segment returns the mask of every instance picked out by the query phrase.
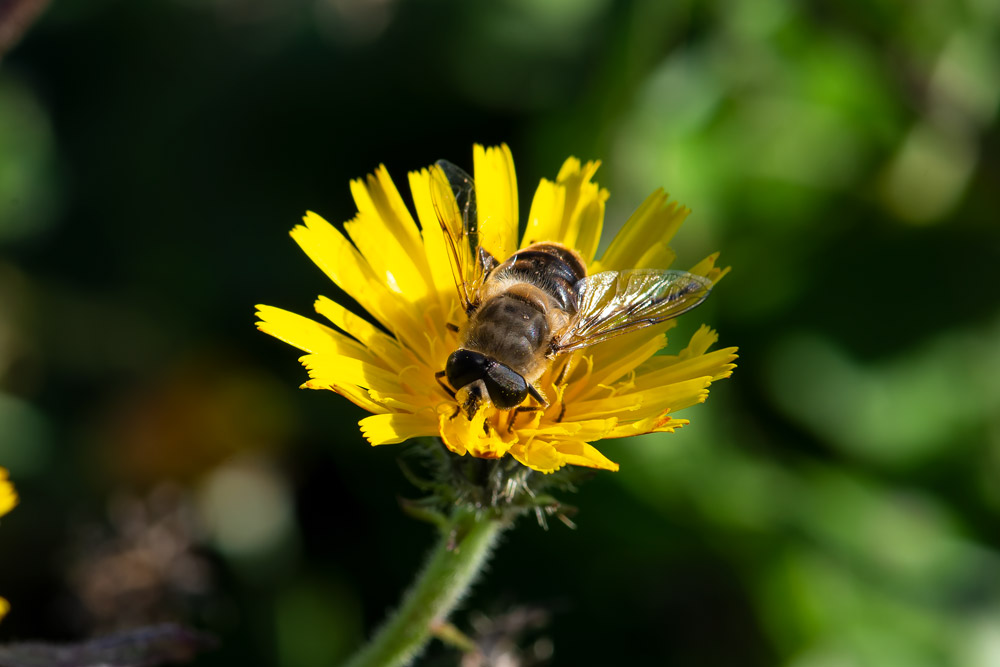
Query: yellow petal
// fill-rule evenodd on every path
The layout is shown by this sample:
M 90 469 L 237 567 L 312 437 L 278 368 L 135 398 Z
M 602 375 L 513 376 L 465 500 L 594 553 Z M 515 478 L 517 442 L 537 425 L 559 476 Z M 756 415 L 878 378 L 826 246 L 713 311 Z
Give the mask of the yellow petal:
M 388 288 L 386 275 L 378 276 L 367 261 L 349 241 L 329 223 L 314 213 L 310 212 L 303 219 L 305 224 L 296 226 L 291 233 L 293 238 L 330 279 L 377 319 L 385 327 L 413 349 L 419 349 L 422 342 L 422 327 L 417 324 L 416 315 L 419 310 Z
M 635 369 L 667 344 L 667 336 L 656 331 L 662 331 L 662 325 L 647 327 L 652 336 L 640 331 L 624 335 L 595 347 L 592 352 L 594 371 L 589 379 L 590 392 L 582 394 L 583 398 L 589 397 L 598 386 L 610 384 L 619 380 Z
M 479 434 L 483 432 L 485 417 L 485 409 L 481 409 L 471 420 L 459 411 L 449 414 L 443 412 L 439 414 L 439 430 L 443 442 L 453 452 L 463 455 L 468 451 L 469 446 L 477 443 Z
M 666 269 L 670 267 L 676 258 L 676 254 L 668 244 L 658 241 L 651 244 L 643 252 L 637 262 L 636 268 L 645 268 Z
M 371 218 L 380 220 L 387 233 L 402 246 L 411 257 L 411 261 L 419 267 L 424 268 L 420 252 L 422 244 L 418 228 L 384 165 L 380 165 L 373 174 L 368 175 L 365 181 L 357 179 L 351 182 L 351 190 L 359 212 Z
M 598 245 L 603 225 L 604 205 L 610 193 L 591 181 L 600 165 L 600 161 L 589 161 L 581 167 L 579 161 L 573 158 L 566 160 L 556 180 L 566 189 L 564 216 L 559 241 L 577 249 L 588 265 L 592 262 Z
M 686 359 L 706 353 L 708 349 L 718 341 L 718 333 L 707 325 L 702 324 L 696 332 L 692 336 L 688 344 L 683 351 L 678 355 L 680 359 Z
M 259 304 L 257 314 L 260 320 L 257 324 L 258 329 L 304 351 L 315 354 L 328 354 L 351 357 L 378 366 L 385 366 L 384 362 L 371 354 L 365 346 L 330 328 L 312 320 L 279 308 Z
M 320 296 L 315 303 L 315 308 L 317 312 L 325 317 L 337 327 L 351 336 L 368 349 L 375 358 L 384 360 L 387 367 L 398 370 L 412 363 L 412 358 L 405 349 L 400 346 L 397 340 L 386 334 L 364 319 L 356 315 L 334 301 L 326 297 Z
M 551 443 L 534 437 L 524 445 L 517 444 L 510 449 L 510 454 L 522 464 L 542 473 L 552 473 L 565 465 L 565 460 Z
M 656 432 L 666 432 L 673 433 L 676 429 L 689 424 L 689 420 L 672 418 L 664 412 L 657 415 L 643 419 L 620 424 L 613 429 L 604 438 L 611 439 L 628 437 Z
M 601 190 L 599 195 L 595 184 L 592 189 L 588 189 L 585 200 L 581 199 L 574 217 L 569 234 L 575 234 L 576 238 L 571 245 L 575 247 L 588 265 L 592 263 L 598 247 L 605 214 L 605 201 L 607 191 Z
M 431 410 L 414 414 L 393 413 L 375 415 L 362 419 L 359 423 L 364 437 L 374 446 L 399 443 L 412 438 L 437 435 L 437 418 Z
M 343 396 L 359 407 L 375 414 L 382 414 L 390 411 L 387 407 L 371 399 L 369 392 L 355 385 L 345 384 L 338 384 L 333 381 L 326 381 L 319 379 L 311 379 L 304 383 L 301 388 L 317 390 L 330 390 Z
M 668 202 L 668 195 L 661 189 L 653 192 L 626 222 L 604 253 L 595 272 L 602 270 L 624 270 L 638 268 L 666 269 L 673 257 L 673 253 L 654 252 L 650 255 L 651 243 L 657 242 L 663 244 L 668 243 L 691 210 L 686 207 L 679 206 L 676 202 Z
M 564 215 L 564 210 L 566 191 L 565 187 L 548 180 L 542 179 L 533 198 L 524 235 L 520 247 L 525 247 L 537 242 L 556 240 L 562 236 L 561 228 Z
M 384 393 L 369 389 L 368 393 L 373 400 L 393 412 L 417 412 L 423 409 L 433 409 L 439 404 L 446 400 L 441 396 L 428 393 L 414 393 L 410 391 L 406 391 L 395 393 Z M 435 382 L 432 386 L 438 386 Z
M 583 440 L 555 441 L 554 446 L 561 456 L 564 463 L 569 464 L 614 471 L 619 470 L 619 465 L 609 460 L 595 448 Z
M 715 267 L 715 264 L 720 254 L 717 252 L 710 255 L 694 266 L 689 272 L 704 276 L 712 280 L 713 284 L 717 282 L 730 271 L 730 267 L 722 268 Z
M 474 176 L 479 227 L 483 247 L 501 262 L 516 250 L 516 239 L 518 228 L 518 195 L 513 160 L 509 147 L 505 143 L 498 147 L 485 148 L 477 143 L 473 148 Z
M 358 302 L 367 310 L 378 316 L 378 303 L 366 298 L 371 296 L 370 289 L 378 280 L 368 263 L 337 229 L 320 216 L 310 211 L 303 218 L 303 225 L 296 225 L 290 233 L 292 237 L 316 265 L 339 287 Z
M 498 415 L 494 409 L 484 405 L 470 421 L 461 411 L 442 410 L 439 415 L 439 430 L 442 440 L 451 451 L 463 455 L 467 452 L 481 458 L 501 458 L 517 440 L 516 432 L 508 433 L 503 429 L 498 432 L 495 421 Z M 486 420 L 492 415 L 492 423 Z
M 409 183 L 417 214 L 420 221 L 424 255 L 430 269 L 433 281 L 442 305 L 448 302 L 457 303 L 457 292 L 442 228 L 435 212 L 431 196 L 430 170 L 424 170 L 409 173 Z
M 575 421 L 565 421 L 540 423 L 533 428 L 530 424 L 517 429 L 520 436 L 534 436 L 549 440 L 559 439 L 576 440 L 581 440 L 590 442 L 602 439 L 616 427 L 618 422 L 617 416 L 612 418 Z
M 692 337 L 687 347 L 677 355 L 665 355 L 652 357 L 636 369 L 635 388 L 641 390 L 705 376 L 709 376 L 713 381 L 729 377 L 734 369 L 737 348 L 732 347 L 714 351 L 709 353 L 708 348 L 718 340 L 718 334 L 703 324 Z
M 325 384 L 338 385 L 346 385 L 351 384 L 385 393 L 397 393 L 403 391 L 397 374 L 363 361 L 345 356 L 333 354 L 312 354 L 301 357 L 300 361 L 306 368 L 311 378 Z
M 602 455 L 596 448 L 581 440 L 547 440 L 539 438 L 533 438 L 524 445 L 517 444 L 509 450 L 513 457 L 524 465 L 543 473 L 551 473 L 569 464 L 608 470 L 617 471 L 619 466 Z
M 599 166 L 600 162 L 590 162 L 582 166 L 579 160 L 571 157 L 564 162 L 555 183 L 543 179 L 536 190 L 521 248 L 535 242 L 554 241 L 574 247 L 589 266 L 593 260 L 600 238 L 608 192 L 591 181 Z
M 666 411 L 674 412 L 704 401 L 707 396 L 711 378 L 703 377 L 645 390 L 623 392 L 612 396 L 583 401 L 568 402 L 566 406 L 565 419 L 571 421 L 617 416 L 623 420 L 633 420 L 645 418 Z
M 395 237 L 382 218 L 360 212 L 343 226 L 351 240 L 367 261 L 375 275 L 379 277 L 395 300 L 415 306 L 414 313 L 427 306 L 432 296 L 436 303 L 436 289 L 428 272 L 424 273 L 421 269 L 423 254 L 413 256 L 404 239 Z
M 10 606 L 7 600 L 1 597 L 0 598 L 0 620 L 2 620 L 4 616 L 9 612 Z
M 735 367 L 734 361 L 737 357 L 735 348 L 726 348 L 684 360 L 679 360 L 675 357 L 655 357 L 637 369 L 634 385 L 638 391 L 697 378 L 708 377 L 711 382 L 729 377 Z
M 543 377 L 543 385 L 550 389 L 555 389 L 555 386 L 551 384 L 556 376 L 563 376 L 564 388 L 559 396 L 561 402 L 568 403 L 576 401 L 581 394 L 588 391 L 592 386 L 590 379 L 594 369 L 593 360 L 588 349 L 575 351 L 561 366 L 552 365 L 549 370 L 548 377 Z

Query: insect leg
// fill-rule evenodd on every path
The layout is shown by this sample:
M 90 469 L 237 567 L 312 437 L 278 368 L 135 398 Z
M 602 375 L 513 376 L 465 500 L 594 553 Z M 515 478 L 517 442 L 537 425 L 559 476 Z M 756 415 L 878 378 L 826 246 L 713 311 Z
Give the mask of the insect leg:
M 544 407 L 536 406 L 518 406 L 510 411 L 510 415 L 507 421 L 506 428 L 507 432 L 511 433 L 518 416 L 523 413 L 540 411 L 545 409 Z
M 558 385 L 563 383 L 568 374 L 571 365 L 572 359 L 572 355 L 568 355 L 566 360 L 559 373 L 556 379 L 553 382 L 553 386 Z
M 540 405 L 547 407 L 548 403 L 543 395 L 539 391 L 535 386 L 529 383 L 527 388 L 529 395 L 537 401 Z
M 441 379 L 446 376 L 446 371 L 442 370 L 435 373 L 435 378 L 438 383 L 442 388 L 452 399 L 456 399 L 456 393 Z

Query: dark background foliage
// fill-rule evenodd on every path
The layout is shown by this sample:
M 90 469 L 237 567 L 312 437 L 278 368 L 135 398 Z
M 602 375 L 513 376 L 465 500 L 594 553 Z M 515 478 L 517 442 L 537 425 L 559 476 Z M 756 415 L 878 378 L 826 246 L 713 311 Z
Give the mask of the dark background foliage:
M 354 214 L 347 183 L 384 162 L 405 191 L 405 173 L 442 157 L 471 167 L 471 143 L 510 143 L 517 165 L 523 216 L 538 178 L 554 175 L 566 155 L 604 160 L 598 180 L 609 188 L 608 235 L 657 186 L 695 209 L 676 241 L 682 267 L 717 249 L 734 271 L 681 329 L 708 322 L 742 352 L 735 376 L 714 386 L 709 402 L 682 414 L 693 423 L 678 433 L 604 444 L 622 472 L 599 474 L 566 501 L 578 506 L 577 531 L 525 521 L 505 538 L 484 580 L 454 619 L 461 629 L 498 636 L 519 625 L 521 659 L 559 664 L 776 665 L 983 666 L 1000 664 L 1000 381 L 1000 343 L 997 104 L 1000 97 L 1000 10 L 985 0 L 930 3 L 711 2 L 302 0 L 56 1 L 0 66 L 0 464 L 9 468 L 23 499 L 0 529 L 0 592 L 14 604 L 0 639 L 70 640 L 169 618 L 215 633 L 222 644 L 196 664 L 330 665 L 353 649 L 395 603 L 434 538 L 432 528 L 402 516 L 397 499 L 417 495 L 396 467 L 400 447 L 368 448 L 355 426 L 361 412 L 334 394 L 296 390 L 304 376 L 292 349 L 253 330 L 252 306 L 263 302 L 308 314 L 316 294 L 338 294 L 286 235 L 307 208 L 340 223 Z M 426 664 L 456 664 L 457 654 L 435 644 Z

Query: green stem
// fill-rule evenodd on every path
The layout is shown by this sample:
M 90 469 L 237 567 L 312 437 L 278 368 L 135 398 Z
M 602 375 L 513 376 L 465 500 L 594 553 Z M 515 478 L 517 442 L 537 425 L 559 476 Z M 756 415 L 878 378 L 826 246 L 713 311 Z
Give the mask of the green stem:
M 478 516 L 472 512 L 456 511 L 411 589 L 406 594 L 400 606 L 369 642 L 347 663 L 347 667 L 388 667 L 408 665 L 417 657 L 431 637 L 432 625 L 436 622 L 443 623 L 474 582 L 491 551 L 499 534 L 508 524 L 492 516 Z

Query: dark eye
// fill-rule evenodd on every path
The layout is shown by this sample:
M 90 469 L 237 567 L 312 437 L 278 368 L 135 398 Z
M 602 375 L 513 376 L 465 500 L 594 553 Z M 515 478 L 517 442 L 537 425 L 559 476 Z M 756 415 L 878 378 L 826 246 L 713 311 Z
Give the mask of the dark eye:
M 489 368 L 486 375 L 483 379 L 490 397 L 495 407 L 506 410 L 515 407 L 524 401 L 528 393 L 528 386 L 526 381 L 522 376 L 503 364 L 497 363 Z
M 480 353 L 460 348 L 450 355 L 446 364 L 446 374 L 449 382 L 453 388 L 457 390 L 479 379 L 484 378 L 490 363 L 489 359 Z

